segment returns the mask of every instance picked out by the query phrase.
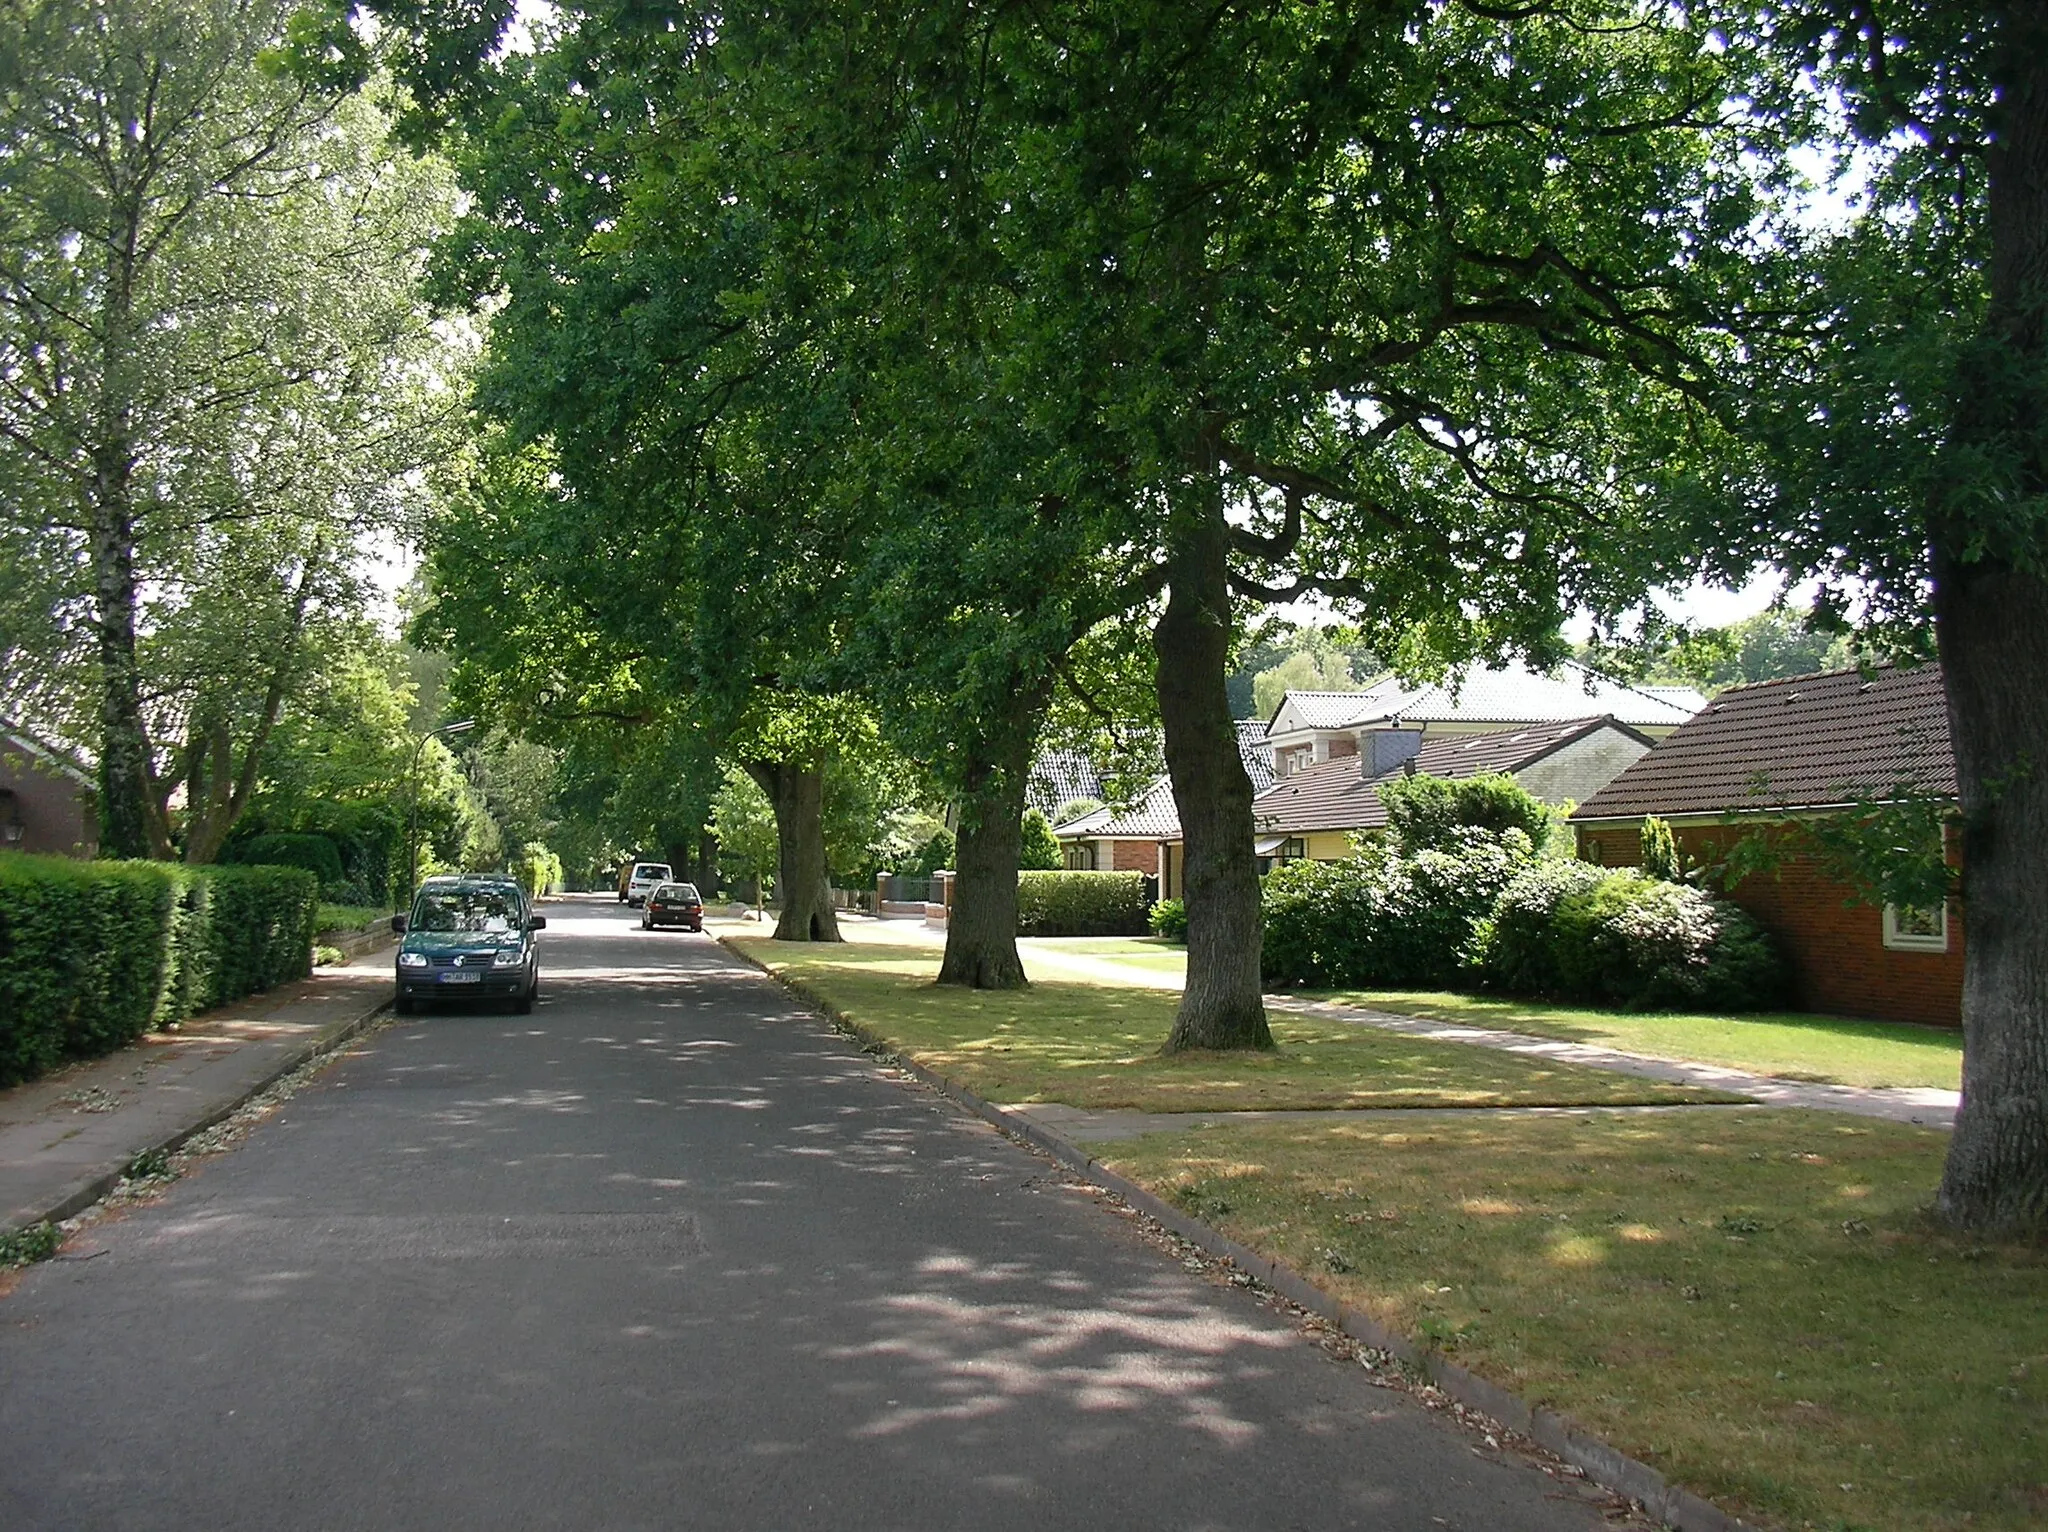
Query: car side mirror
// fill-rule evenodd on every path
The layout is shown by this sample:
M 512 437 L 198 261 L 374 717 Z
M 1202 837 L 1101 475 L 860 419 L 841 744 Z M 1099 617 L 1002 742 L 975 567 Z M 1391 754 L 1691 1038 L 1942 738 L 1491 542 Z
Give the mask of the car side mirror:
M 390 919 L 390 927 L 393 933 L 402 934 L 408 930 L 408 917 L 403 914 L 393 914 Z
M 528 922 L 528 931 L 537 931 L 543 929 L 548 925 L 545 916 L 531 916 Z

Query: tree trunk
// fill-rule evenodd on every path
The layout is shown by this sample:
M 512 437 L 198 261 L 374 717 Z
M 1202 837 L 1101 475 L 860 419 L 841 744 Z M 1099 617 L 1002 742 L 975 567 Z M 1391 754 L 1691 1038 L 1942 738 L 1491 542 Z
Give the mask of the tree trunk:
M 1963 1097 L 1936 1204 L 1940 1215 L 1956 1225 L 1983 1232 L 2019 1233 L 2048 1231 L 2048 860 L 2048 627 L 2048 581 L 1999 547 L 1972 557 L 1970 506 L 1950 518 L 1937 508 L 1933 527 L 1936 621 L 1960 792 L 1965 928 Z M 1954 441 L 1964 461 L 2015 461 L 2014 483 L 2001 486 L 2003 504 L 2029 501 L 2037 525 L 2048 486 L 2041 422 L 2048 417 L 2048 4 L 2009 7 L 2004 19 L 2001 135 L 1989 146 L 1990 304 L 1975 367 L 1963 375 Z
M 823 832 L 823 770 L 784 762 L 752 762 L 746 768 L 770 799 L 778 826 L 778 894 L 783 905 L 773 938 L 793 942 L 835 942 L 841 940 L 832 903 Z
M 145 858 L 154 851 L 145 804 L 149 771 L 149 744 L 141 707 L 136 638 L 136 581 L 134 565 L 134 524 L 130 509 L 125 463 L 104 462 L 96 475 L 92 551 L 94 569 L 96 638 L 101 675 L 100 738 L 98 782 L 101 853 L 116 858 Z
M 985 731 L 965 785 L 956 844 L 956 879 L 939 982 L 979 989 L 1020 989 L 1028 984 L 1016 945 L 1021 824 L 1033 751 L 1050 688 L 1048 683 L 1020 685 L 1012 711 Z
M 708 899 L 717 889 L 720 877 L 718 857 L 718 842 L 715 835 L 707 828 L 698 833 L 692 878 L 703 896 Z
M 1188 914 L 1187 981 L 1165 1050 L 1273 1048 L 1261 988 L 1262 908 L 1255 862 L 1251 783 L 1244 769 L 1225 685 L 1233 622 L 1227 581 L 1228 531 L 1211 451 L 1195 475 L 1199 502 L 1175 508 L 1169 531 L 1167 606 L 1155 629 L 1157 687 L 1166 756 L 1183 837 L 1185 900 Z

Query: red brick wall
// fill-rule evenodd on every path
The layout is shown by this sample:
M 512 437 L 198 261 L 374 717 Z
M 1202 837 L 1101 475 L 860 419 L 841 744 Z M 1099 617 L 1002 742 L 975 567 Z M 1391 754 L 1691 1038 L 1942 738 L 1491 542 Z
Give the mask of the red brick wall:
M 1107 843 L 1113 850 L 1106 870 L 1140 872 L 1149 876 L 1158 874 L 1158 843 L 1149 841 L 1118 840 Z
M 1793 966 L 1801 1005 L 1817 1012 L 1949 1026 L 1960 1026 L 1964 936 L 1959 909 L 1950 905 L 1947 952 L 1898 951 L 1884 946 L 1881 909 L 1852 902 L 1849 888 L 1827 878 L 1811 860 L 1793 856 L 1776 871 L 1746 878 L 1729 895 L 1778 938 Z M 1633 866 L 1641 860 L 1637 826 L 1580 827 L 1578 834 L 1582 857 L 1609 866 Z M 1674 837 L 1686 857 L 1707 864 L 1721 859 L 1730 838 L 1743 832 L 1722 826 L 1674 826 Z

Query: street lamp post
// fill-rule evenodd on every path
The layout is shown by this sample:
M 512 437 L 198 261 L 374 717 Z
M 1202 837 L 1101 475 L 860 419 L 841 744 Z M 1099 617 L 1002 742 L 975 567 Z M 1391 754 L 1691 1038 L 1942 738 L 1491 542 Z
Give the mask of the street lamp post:
M 418 770 L 426 743 L 435 737 L 461 734 L 476 727 L 476 719 L 467 719 L 443 725 L 422 735 L 413 753 L 409 771 L 408 864 L 407 908 L 417 888 L 417 824 Z

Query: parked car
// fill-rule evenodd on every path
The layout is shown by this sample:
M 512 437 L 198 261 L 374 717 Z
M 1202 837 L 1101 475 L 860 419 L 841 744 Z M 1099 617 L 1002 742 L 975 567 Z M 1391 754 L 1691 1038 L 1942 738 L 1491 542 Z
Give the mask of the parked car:
M 665 882 L 652 889 L 647 897 L 641 924 L 643 929 L 652 929 L 673 924 L 697 932 L 703 931 L 703 904 L 698 889 L 690 883 Z
M 546 919 L 533 913 L 519 884 L 502 876 L 431 877 L 421 884 L 409 914 L 393 915 L 391 928 L 403 936 L 395 961 L 396 992 L 394 1010 L 407 1015 L 417 1002 L 450 999 L 509 999 L 517 1014 L 529 1013 L 539 993 L 539 967 L 534 933 L 546 927 Z
M 669 864 L 646 862 L 634 862 L 623 869 L 618 898 L 631 907 L 640 907 L 653 887 L 673 879 L 673 873 Z

